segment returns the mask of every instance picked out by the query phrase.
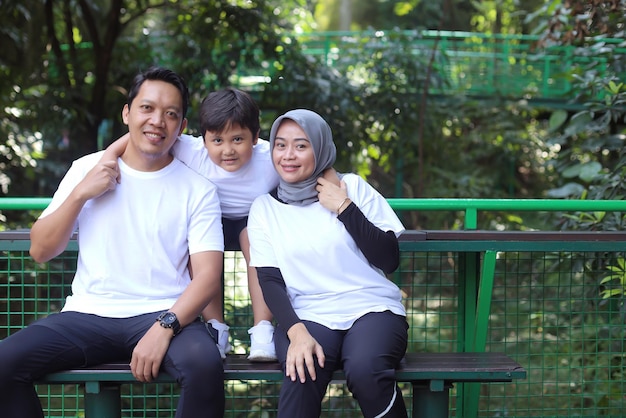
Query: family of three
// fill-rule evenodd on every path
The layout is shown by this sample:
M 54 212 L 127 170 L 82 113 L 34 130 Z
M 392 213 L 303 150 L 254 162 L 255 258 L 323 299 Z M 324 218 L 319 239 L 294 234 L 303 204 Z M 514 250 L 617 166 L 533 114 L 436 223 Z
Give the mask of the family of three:
M 31 256 L 42 263 L 62 253 L 74 232 L 78 231 L 79 255 L 72 290 L 60 312 L 47 316 L 0 341 L 0 416 L 8 418 L 44 417 L 33 382 L 49 372 L 115 361 L 128 361 L 133 374 L 139 382 L 150 382 L 163 370 L 175 378 L 181 389 L 175 417 L 223 417 L 225 405 L 223 359 L 231 348 L 223 316 L 221 275 L 224 249 L 241 249 L 247 262 L 254 321 L 251 331 L 250 361 L 278 360 L 285 371 L 278 404 L 278 417 L 320 417 L 323 398 L 334 370 L 343 368 L 349 388 L 366 417 L 406 417 L 407 413 L 394 373 L 407 348 L 407 322 L 399 288 L 384 276 L 397 268 L 399 260 L 398 236 L 404 228 L 381 194 L 355 174 L 337 174 L 332 168 L 337 154 L 328 122 L 315 112 L 299 108 L 283 114 L 272 124 L 269 142 L 259 139 L 258 109 L 248 95 L 232 88 L 210 94 L 201 104 L 201 139 L 184 135 L 189 95 L 184 79 L 167 68 L 152 68 L 136 75 L 121 115 L 129 133 L 104 151 L 76 159 L 61 182 L 51 202 L 31 228 Z

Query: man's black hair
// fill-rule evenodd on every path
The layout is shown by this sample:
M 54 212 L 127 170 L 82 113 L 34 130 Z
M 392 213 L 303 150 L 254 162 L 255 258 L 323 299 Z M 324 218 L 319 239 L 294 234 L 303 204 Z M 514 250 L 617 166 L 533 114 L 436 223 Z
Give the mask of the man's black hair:
M 131 106 L 132 102 L 137 95 L 144 81 L 148 80 L 159 81 L 163 81 L 173 85 L 178 89 L 182 97 L 182 115 L 184 120 L 186 116 L 189 104 L 189 93 L 187 85 L 183 77 L 171 70 L 160 67 L 150 67 L 150 68 L 138 74 L 134 79 L 128 94 L 128 105 Z

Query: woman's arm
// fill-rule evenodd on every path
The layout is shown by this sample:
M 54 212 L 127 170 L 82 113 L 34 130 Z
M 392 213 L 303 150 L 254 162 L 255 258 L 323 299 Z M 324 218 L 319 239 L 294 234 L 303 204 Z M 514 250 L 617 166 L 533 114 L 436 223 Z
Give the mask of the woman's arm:
M 396 270 L 399 264 L 399 256 L 400 256 L 398 239 L 393 231 L 383 231 L 370 222 L 354 202 L 350 202 L 337 217 L 344 225 L 354 240 L 361 251 L 370 263 L 386 273 L 390 273 Z
M 322 369 L 325 363 L 325 355 L 322 347 L 309 332 L 305 325 L 299 319 L 292 306 L 287 293 L 285 282 L 279 269 L 274 267 L 257 267 L 257 273 L 266 303 L 282 329 L 286 331 L 290 342 L 285 361 L 285 374 L 293 381 L 299 379 L 303 384 L 306 380 L 305 367 L 312 380 L 316 380 L 315 358 Z
M 279 269 L 275 267 L 256 267 L 259 282 L 266 304 L 276 319 L 286 331 L 292 327 L 292 326 L 300 321 L 292 306 L 287 293 L 285 282 Z
M 324 177 L 319 177 L 317 188 L 320 204 L 337 214 L 337 218 L 343 223 L 347 230 L 369 262 L 386 273 L 390 273 L 396 270 L 399 264 L 399 244 L 394 231 L 383 231 L 371 222 L 367 218 L 354 202 L 348 196 L 345 182 L 341 181 L 339 186 Z

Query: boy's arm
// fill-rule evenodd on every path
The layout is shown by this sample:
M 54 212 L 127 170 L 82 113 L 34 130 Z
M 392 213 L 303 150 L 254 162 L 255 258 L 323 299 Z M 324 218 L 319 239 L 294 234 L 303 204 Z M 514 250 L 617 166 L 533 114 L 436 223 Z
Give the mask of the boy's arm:
M 129 141 L 129 133 L 126 133 L 112 143 L 106 148 L 104 153 L 99 162 L 110 161 L 115 161 L 124 153 Z
M 323 178 L 329 181 L 337 186 L 340 186 L 340 180 L 337 174 L 337 171 L 332 167 L 330 167 L 323 172 L 322 175 Z

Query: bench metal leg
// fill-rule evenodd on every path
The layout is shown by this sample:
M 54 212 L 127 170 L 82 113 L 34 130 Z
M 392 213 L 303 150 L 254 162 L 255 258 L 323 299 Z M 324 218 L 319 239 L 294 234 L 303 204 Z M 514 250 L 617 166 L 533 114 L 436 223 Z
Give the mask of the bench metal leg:
M 413 395 L 412 418 L 448 418 L 449 414 L 449 392 L 452 385 L 450 384 L 446 384 L 442 387 L 434 388 L 431 385 L 413 384 Z
M 112 384 L 102 384 L 98 382 L 88 382 L 85 384 L 84 395 L 85 418 L 121 418 L 121 394 L 120 385 Z

